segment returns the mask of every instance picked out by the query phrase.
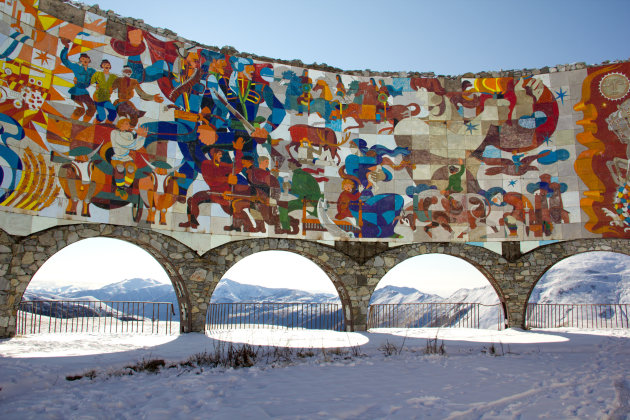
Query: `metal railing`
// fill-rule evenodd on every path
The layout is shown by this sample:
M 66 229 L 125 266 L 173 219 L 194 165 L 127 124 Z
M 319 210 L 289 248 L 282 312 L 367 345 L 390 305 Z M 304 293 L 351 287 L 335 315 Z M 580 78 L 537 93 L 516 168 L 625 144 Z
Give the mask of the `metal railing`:
M 583 328 L 630 328 L 629 317 L 630 304 L 568 304 L 528 303 L 527 307 L 525 324 L 527 328 L 560 328 L 564 327 Z
M 172 334 L 172 319 L 175 314 L 173 304 L 168 302 L 110 301 L 66 300 L 33 300 L 20 302 L 18 309 L 16 330 L 18 334 L 55 333 L 83 333 L 88 332 L 111 333 L 131 333 Z
M 345 326 L 342 308 L 340 304 L 322 303 L 210 303 L 206 319 L 206 330 L 242 328 L 256 328 L 319 329 L 345 331 Z
M 476 303 L 465 303 L 412 303 L 390 304 L 373 304 L 369 306 L 368 321 L 368 329 L 375 328 L 482 328 L 480 323 L 482 311 L 497 310 L 496 318 L 497 322 L 496 326 L 498 330 L 503 329 L 505 324 L 503 312 L 501 304 L 487 305 Z

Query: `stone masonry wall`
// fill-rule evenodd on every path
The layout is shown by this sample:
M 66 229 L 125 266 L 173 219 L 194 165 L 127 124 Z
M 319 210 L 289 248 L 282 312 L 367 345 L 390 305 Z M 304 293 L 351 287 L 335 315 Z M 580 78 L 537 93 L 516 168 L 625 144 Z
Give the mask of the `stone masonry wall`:
M 348 331 L 364 331 L 367 327 L 367 317 L 371 295 L 382 277 L 397 264 L 415 256 L 434 253 L 451 255 L 466 260 L 483 273 L 495 289 L 507 312 L 507 324 L 513 327 L 524 327 L 526 305 L 532 290 L 545 271 L 564 258 L 588 251 L 612 251 L 630 254 L 630 242 L 626 240 L 591 239 L 562 242 L 545 246 L 510 260 L 484 248 L 470 245 L 443 243 L 413 244 L 380 251 L 359 252 L 355 249 L 351 252 L 345 247 L 346 252 L 311 241 L 263 238 L 232 242 L 212 250 L 201 256 L 170 237 L 148 230 L 99 224 L 86 224 L 57 227 L 22 238 L 11 237 L 0 230 L 0 310 L 0 337 L 9 337 L 15 334 L 17 306 L 33 275 L 51 256 L 66 246 L 83 239 L 94 237 L 107 237 L 121 239 L 136 244 L 151 254 L 165 269 L 172 281 L 179 301 L 183 332 L 204 332 L 208 304 L 215 287 L 228 269 L 244 258 L 258 252 L 270 250 L 282 250 L 297 253 L 314 262 L 330 277 L 341 299 Z M 371 252 L 375 254 L 366 259 Z
M 0 337 L 12 336 L 15 332 L 17 308 L 24 292 L 37 270 L 53 255 L 66 246 L 81 240 L 94 237 L 106 237 L 120 239 L 136 244 L 153 256 L 163 267 L 171 279 L 179 302 L 182 333 L 191 331 L 191 313 L 193 309 L 190 303 L 191 298 L 188 294 L 188 289 L 182 276 L 183 271 L 180 267 L 186 266 L 190 260 L 194 260 L 196 254 L 180 243 L 169 237 L 147 230 L 100 224 L 87 224 L 57 227 L 22 238 L 13 238 L 0 230 L 0 272 L 4 273 L 0 279 Z

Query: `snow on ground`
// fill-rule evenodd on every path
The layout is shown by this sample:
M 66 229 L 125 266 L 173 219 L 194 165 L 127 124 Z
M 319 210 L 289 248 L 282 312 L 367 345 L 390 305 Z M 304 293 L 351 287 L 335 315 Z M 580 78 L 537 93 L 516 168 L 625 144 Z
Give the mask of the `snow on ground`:
M 423 329 L 419 330 L 380 330 L 370 333 L 343 333 L 327 331 L 239 330 L 215 332 L 212 337 L 201 334 L 165 336 L 136 335 L 56 334 L 31 335 L 0 341 L 0 418 L 5 419 L 197 419 L 411 419 L 415 418 L 460 419 L 600 418 L 619 419 L 630 418 L 630 330 L 573 330 L 525 331 L 510 329 L 503 331 L 452 329 Z M 109 376 L 104 374 L 143 360 L 162 358 L 170 362 L 184 361 L 192 354 L 209 351 L 220 345 L 219 339 L 275 346 L 313 347 L 313 357 L 298 357 L 296 348 L 292 360 L 264 358 L 251 368 L 171 368 L 156 374 L 140 373 L 129 376 Z M 444 342 L 446 356 L 424 354 L 428 340 L 436 337 Z M 67 381 L 65 376 L 85 373 L 92 369 L 97 371 L 96 378 Z M 321 349 L 326 345 L 349 346 L 347 350 Z M 383 349 L 388 343 L 397 349 L 388 357 Z M 260 349 L 273 355 L 274 347 Z

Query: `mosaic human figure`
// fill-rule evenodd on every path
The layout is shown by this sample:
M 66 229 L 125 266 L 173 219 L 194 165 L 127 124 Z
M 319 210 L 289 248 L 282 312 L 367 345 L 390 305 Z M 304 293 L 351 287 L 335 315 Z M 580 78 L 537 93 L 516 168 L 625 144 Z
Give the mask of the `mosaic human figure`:
M 354 217 L 350 209 L 350 205 L 360 199 L 361 192 L 355 188 L 356 186 L 355 182 L 349 179 L 344 179 L 342 182 L 342 191 L 337 199 L 337 213 L 334 219 L 341 220 Z
M 69 60 L 68 56 L 70 45 L 70 40 L 61 37 L 61 41 L 64 46 L 60 53 L 60 58 L 63 65 L 70 69 L 74 75 L 74 85 L 69 90 L 70 98 L 78 105 L 70 117 L 77 120 L 83 117 L 83 121 L 88 122 L 92 119 L 96 111 L 96 105 L 89 93 L 87 89 L 92 84 L 92 78 L 96 71 L 95 69 L 89 67 L 91 59 L 87 53 L 81 53 L 79 57 L 78 63 L 74 63 Z
M 116 108 L 111 101 L 111 95 L 113 91 L 113 86 L 118 77 L 115 75 L 110 73 L 111 68 L 111 64 L 108 60 L 103 59 L 100 66 L 102 70 L 101 72 L 96 72 L 92 77 L 91 82 L 97 86 L 93 96 L 95 101 L 96 109 L 96 118 L 97 122 L 113 123 L 117 116 L 117 112 Z
M 240 138 L 233 144 L 234 154 L 234 158 L 233 162 L 229 162 L 223 159 L 224 152 L 221 148 L 211 147 L 208 158 L 201 163 L 201 172 L 203 179 L 210 189 L 199 191 L 187 199 L 187 216 L 188 220 L 179 224 L 180 227 L 192 228 L 195 229 L 199 226 L 200 205 L 206 203 L 214 203 L 219 204 L 225 213 L 229 215 L 234 215 L 234 210 L 231 200 L 234 193 L 234 187 L 238 182 L 237 174 L 243 170 L 243 163 L 242 159 L 243 155 L 242 149 L 244 140 Z M 237 212 L 238 222 L 245 224 L 247 219 L 242 214 L 243 207 Z M 232 224 L 231 228 L 226 226 L 227 230 L 231 230 Z
M 221 79 L 222 88 L 228 101 L 230 112 L 229 131 L 219 132 L 218 145 L 230 145 L 238 138 L 244 138 L 243 154 L 252 156 L 256 160 L 258 156 L 257 146 L 260 145 L 267 148 L 270 154 L 269 134 L 284 120 L 286 113 L 283 105 L 276 97 L 269 84 L 273 79 L 273 69 L 265 65 L 256 66 L 252 59 L 241 57 L 230 57 L 232 72 L 229 79 Z M 269 111 L 263 113 L 263 107 Z
M 133 70 L 128 66 L 124 66 L 122 72 L 122 76 L 114 80 L 112 84 L 112 90 L 117 92 L 118 97 L 114 103 L 116 107 L 116 111 L 119 115 L 129 119 L 132 127 L 137 125 L 139 118 L 144 116 L 147 112 L 138 109 L 132 101 L 136 94 L 144 101 L 153 101 L 158 103 L 162 103 L 164 99 L 158 94 L 152 95 L 145 92 L 136 79 L 131 78 Z
M 570 222 L 568 213 L 564 208 L 561 194 L 567 190 L 567 185 L 563 183 L 553 182 L 550 174 L 541 174 L 539 182 L 530 184 L 527 187 L 528 192 L 534 193 L 534 208 L 530 218 L 529 229 L 536 237 L 549 236 L 553 232 L 554 224 Z
M 130 77 L 141 83 L 159 81 L 162 88 L 169 87 L 170 83 L 169 79 L 172 73 L 172 65 L 178 56 L 178 44 L 174 41 L 162 41 L 149 33 L 137 28 L 129 27 L 127 29 L 127 40 L 121 40 L 112 38 L 110 44 L 113 50 L 120 55 L 128 57 L 126 64 L 132 71 Z M 151 58 L 153 64 L 147 65 L 144 64 L 143 57 L 147 52 Z
M 125 201 L 128 197 L 128 189 L 134 182 L 137 169 L 134 152 L 140 150 L 144 145 L 144 141 L 147 134 L 146 128 L 140 127 L 134 133 L 129 119 L 122 118 L 117 122 L 117 129 L 112 131 L 110 137 L 112 148 L 114 153 L 111 159 L 111 163 L 114 170 L 114 180 L 116 187 L 116 195 L 120 197 Z
M 360 203 L 350 205 L 349 209 L 355 219 L 362 223 L 361 233 L 363 237 L 390 237 L 395 236 L 394 228 L 399 220 L 399 216 L 404 203 L 403 197 L 397 194 L 374 194 L 378 189 L 378 182 L 387 182 L 393 180 L 393 173 L 384 166 L 395 167 L 390 157 L 409 154 L 408 149 L 398 147 L 394 149 L 389 149 L 381 145 L 374 145 L 368 149 L 366 140 L 360 139 L 352 140 L 354 153 L 346 157 L 343 168 L 342 178 L 354 180 L 363 187 L 359 198 Z M 361 211 L 361 218 L 359 218 L 359 207 Z
M 446 188 L 445 192 L 450 193 L 458 193 L 463 191 L 462 182 L 462 176 L 464 175 L 466 167 L 463 159 L 459 159 L 459 168 L 455 165 L 449 165 L 448 169 L 449 173 L 448 184 Z
M 278 180 L 274 173 L 270 168 L 270 159 L 266 156 L 260 156 L 258 159 L 258 165 L 250 168 L 247 173 L 249 184 L 252 188 L 253 197 L 249 211 L 256 223 L 256 232 L 266 232 L 266 228 L 265 223 L 274 227 L 276 233 L 282 229 L 279 218 L 277 206 L 280 199 L 281 188 Z

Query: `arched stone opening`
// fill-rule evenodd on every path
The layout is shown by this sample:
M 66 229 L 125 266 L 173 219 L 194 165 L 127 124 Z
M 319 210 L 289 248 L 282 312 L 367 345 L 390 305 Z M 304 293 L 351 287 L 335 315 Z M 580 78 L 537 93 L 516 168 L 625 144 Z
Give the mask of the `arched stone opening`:
M 138 246 L 152 256 L 164 269 L 171 281 L 177 297 L 180 315 L 180 332 L 191 332 L 191 319 L 190 315 L 191 303 L 186 283 L 179 272 L 179 268 L 169 256 L 172 251 L 183 247 L 178 242 L 166 236 L 153 232 L 131 227 L 90 224 L 78 224 L 57 227 L 42 231 L 23 238 L 16 238 L 11 247 L 11 260 L 8 266 L 7 280 L 11 283 L 7 293 L 2 298 L 6 299 L 5 304 L 0 306 L 7 313 L 2 318 L 8 318 L 6 336 L 11 336 L 15 334 L 15 325 L 18 306 L 27 287 L 33 276 L 49 258 L 63 248 L 84 239 L 96 237 L 104 237 L 124 240 Z
M 371 296 L 369 328 L 463 327 L 470 328 L 501 329 L 505 325 L 503 307 L 496 288 L 482 272 L 463 258 L 444 253 L 426 253 L 408 258 L 398 263 L 380 279 Z
M 389 249 L 369 259 L 364 265 L 366 278 L 363 294 L 367 296 L 364 305 L 360 308 L 362 315 L 367 316 L 370 297 L 372 296 L 377 285 L 382 277 L 394 267 L 400 263 L 412 257 L 429 254 L 443 254 L 459 258 L 470 264 L 485 277 L 495 290 L 503 307 L 505 315 L 509 317 L 509 308 L 506 304 L 507 297 L 502 286 L 496 275 L 499 268 L 503 266 L 505 261 L 502 256 L 482 247 L 472 245 L 453 243 L 421 243 L 417 244 L 411 244 Z
M 319 266 L 309 259 L 299 254 L 282 250 L 269 250 L 251 254 L 233 265 L 222 277 L 211 296 L 206 325 L 206 330 L 266 328 L 277 329 L 299 329 L 345 331 L 345 319 L 339 293 L 330 278 Z
M 538 247 L 505 266 L 504 273 L 497 273 L 498 278 L 503 276 L 501 280 L 507 284 L 514 292 L 510 294 L 507 304 L 511 318 L 510 325 L 524 328 L 528 301 L 534 288 L 545 272 L 557 263 L 566 258 L 582 253 L 593 251 L 612 251 L 630 255 L 630 241 L 623 239 L 578 239 L 571 241 L 558 242 Z M 512 281 L 506 280 L 506 276 L 512 277 Z
M 315 264 L 327 275 L 334 286 L 342 305 L 346 328 L 349 332 L 355 330 L 355 306 L 356 297 L 353 291 L 354 276 L 352 268 L 353 262 L 343 254 L 329 247 L 310 241 L 261 238 L 230 243 L 214 249 L 204 255 L 204 259 L 213 272 L 213 279 L 210 286 L 202 294 L 208 303 L 222 275 L 242 259 L 259 252 L 274 250 L 291 252 L 304 257 Z M 206 314 L 204 313 L 204 323 Z
M 82 332 L 106 332 L 119 330 L 132 333 L 148 331 L 152 333 L 165 332 L 170 334 L 179 332 L 179 307 L 177 297 L 171 281 L 164 269 L 156 259 L 138 246 L 128 241 L 105 237 L 95 237 L 81 240 L 66 246 L 46 260 L 30 281 L 21 300 L 17 334 L 46 330 L 56 332 L 58 324 L 61 332 L 64 324 L 70 324 L 71 331 Z
M 546 269 L 535 282 L 527 297 L 525 316 L 526 327 L 553 328 L 564 326 L 578 328 L 628 328 L 628 309 L 630 309 L 629 275 L 630 269 L 630 256 L 627 250 L 623 252 L 616 250 L 593 250 L 578 252 L 560 259 Z

